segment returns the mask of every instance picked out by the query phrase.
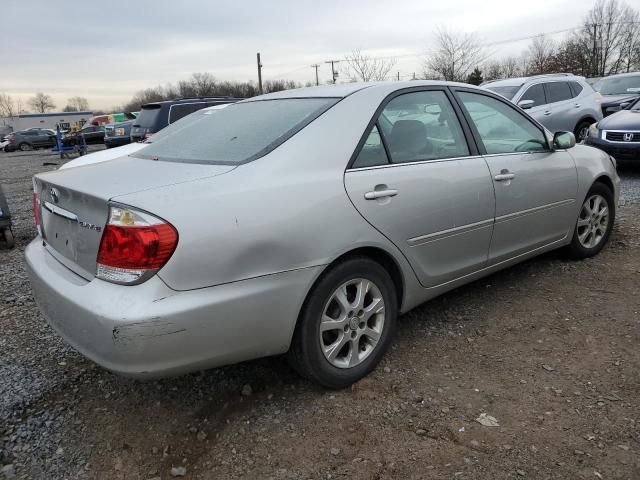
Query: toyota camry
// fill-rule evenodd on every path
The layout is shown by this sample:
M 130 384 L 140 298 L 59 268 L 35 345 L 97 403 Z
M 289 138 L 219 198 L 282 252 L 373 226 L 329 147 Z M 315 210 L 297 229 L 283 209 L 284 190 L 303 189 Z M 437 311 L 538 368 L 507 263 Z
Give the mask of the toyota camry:
M 417 81 L 324 86 L 287 91 L 260 96 L 194 117 L 194 121 L 127 156 L 102 163 L 39 174 L 34 177 L 34 212 L 39 234 L 25 252 L 36 300 L 48 321 L 75 349 L 111 371 L 137 378 L 170 375 L 286 352 L 293 367 L 304 376 L 329 388 L 345 387 L 373 370 L 392 340 L 398 315 L 446 291 L 549 250 L 563 247 L 574 259 L 595 255 L 606 245 L 614 222 L 619 182 L 613 158 L 598 149 L 576 144 L 572 132 L 550 133 L 518 107 L 492 92 L 457 83 Z

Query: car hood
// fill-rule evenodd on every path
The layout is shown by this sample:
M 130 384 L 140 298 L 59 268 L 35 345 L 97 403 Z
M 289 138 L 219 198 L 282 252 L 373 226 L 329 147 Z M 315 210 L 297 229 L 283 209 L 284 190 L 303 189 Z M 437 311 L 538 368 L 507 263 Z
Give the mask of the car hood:
M 620 94 L 616 95 L 603 95 L 602 106 L 616 105 L 622 103 L 625 101 L 631 101 L 637 98 L 638 94 Z
M 640 130 L 640 111 L 636 110 L 621 110 L 609 116 L 598 122 L 598 128 L 605 130 Z

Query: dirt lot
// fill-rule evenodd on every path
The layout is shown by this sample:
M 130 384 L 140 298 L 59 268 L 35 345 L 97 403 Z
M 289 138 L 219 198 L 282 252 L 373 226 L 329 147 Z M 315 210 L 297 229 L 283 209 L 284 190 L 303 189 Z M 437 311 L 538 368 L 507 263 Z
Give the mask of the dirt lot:
M 33 302 L 22 259 L 24 246 L 35 236 L 31 211 L 31 174 L 52 168 L 41 164 L 55 158 L 42 154 L 0 154 L 0 183 L 4 183 L 13 210 L 18 247 L 12 251 L 0 250 L 0 465 L 6 478 L 52 478 L 167 479 L 184 472 L 185 478 L 364 479 L 640 479 L 640 168 L 623 170 L 623 200 L 611 244 L 596 258 L 580 262 L 567 261 L 557 253 L 548 254 L 449 293 L 403 316 L 395 343 L 378 369 L 351 389 L 335 392 L 322 390 L 298 378 L 281 358 L 265 359 L 172 379 L 145 383 L 119 378 L 90 363 L 65 345 L 45 323 Z M 500 426 L 486 427 L 475 421 L 483 412 L 496 418 Z

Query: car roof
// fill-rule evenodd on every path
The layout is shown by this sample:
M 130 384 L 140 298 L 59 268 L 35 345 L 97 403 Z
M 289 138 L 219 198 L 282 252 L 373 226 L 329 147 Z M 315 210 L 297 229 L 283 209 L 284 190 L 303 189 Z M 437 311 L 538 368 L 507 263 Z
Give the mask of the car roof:
M 250 98 L 242 102 L 248 102 L 260 100 L 266 100 L 292 98 L 343 98 L 362 90 L 372 91 L 381 90 L 392 92 L 393 91 L 414 87 L 429 86 L 460 86 L 477 88 L 469 84 L 436 80 L 411 80 L 409 81 L 356 82 L 343 84 L 315 86 L 280 91 Z
M 185 98 L 170 100 L 154 102 L 150 102 L 142 105 L 141 108 L 144 108 L 150 106 L 158 106 L 179 104 L 186 103 L 194 103 L 203 102 L 218 101 L 222 102 L 229 101 L 235 101 L 242 100 L 242 98 L 230 97 L 194 97 L 192 98 Z
M 628 72 L 611 75 L 604 77 L 600 78 L 599 80 L 605 80 L 611 78 L 623 77 L 640 76 L 640 71 L 635 71 L 637 72 Z

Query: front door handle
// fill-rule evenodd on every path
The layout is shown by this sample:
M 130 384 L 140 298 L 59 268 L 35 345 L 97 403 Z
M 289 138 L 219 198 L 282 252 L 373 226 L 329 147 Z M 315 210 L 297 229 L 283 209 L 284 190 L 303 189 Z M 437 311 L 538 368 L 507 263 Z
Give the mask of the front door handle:
M 511 173 L 507 170 L 503 169 L 500 174 L 495 175 L 494 178 L 495 181 L 503 182 L 504 181 L 509 181 L 515 178 L 515 174 Z
M 547 111 L 544 112 L 544 115 L 547 116 L 551 115 L 552 113 L 552 112 L 547 110 Z
M 383 190 L 376 190 L 364 193 L 364 198 L 367 200 L 373 200 L 388 197 L 392 197 L 398 195 L 398 190 L 392 189 L 387 189 Z
M 573 106 L 576 108 L 580 108 L 581 106 L 582 105 L 578 103 Z

